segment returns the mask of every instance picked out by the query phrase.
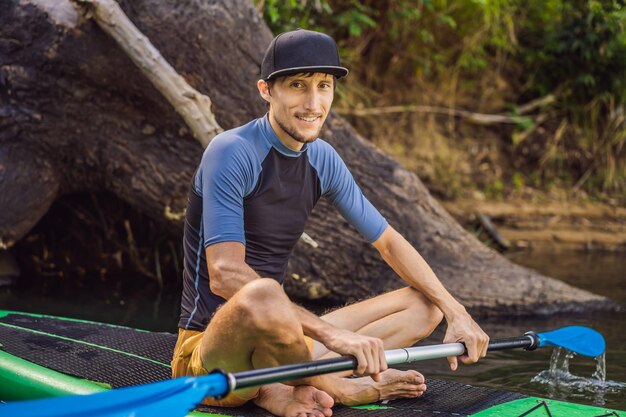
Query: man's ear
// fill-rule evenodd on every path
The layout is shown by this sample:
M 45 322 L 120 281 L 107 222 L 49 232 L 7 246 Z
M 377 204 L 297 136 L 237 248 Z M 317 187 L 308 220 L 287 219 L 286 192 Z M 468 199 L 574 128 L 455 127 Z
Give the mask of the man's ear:
M 270 94 L 269 87 L 268 83 L 264 80 L 260 79 L 262 80 L 258 80 L 257 85 L 257 87 L 262 98 L 269 103 L 270 99 Z

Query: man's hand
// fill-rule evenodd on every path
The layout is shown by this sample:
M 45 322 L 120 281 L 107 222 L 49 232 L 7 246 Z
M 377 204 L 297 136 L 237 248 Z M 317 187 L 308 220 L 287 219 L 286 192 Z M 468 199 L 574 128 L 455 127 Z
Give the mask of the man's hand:
M 461 342 L 465 343 L 467 349 L 467 353 L 459 357 L 461 361 L 466 364 L 473 363 L 486 356 L 489 340 L 488 336 L 471 317 L 469 314 L 465 313 L 448 321 L 448 327 L 443 342 L 446 343 Z M 457 357 L 447 357 L 452 372 L 456 370 L 458 366 Z
M 330 335 L 326 337 L 323 343 L 328 349 L 342 355 L 353 355 L 357 360 L 358 364 L 357 368 L 354 372 L 356 376 L 370 375 L 374 381 L 380 381 L 379 373 L 387 369 L 383 343 L 381 339 L 365 336 L 343 329 L 334 328 Z

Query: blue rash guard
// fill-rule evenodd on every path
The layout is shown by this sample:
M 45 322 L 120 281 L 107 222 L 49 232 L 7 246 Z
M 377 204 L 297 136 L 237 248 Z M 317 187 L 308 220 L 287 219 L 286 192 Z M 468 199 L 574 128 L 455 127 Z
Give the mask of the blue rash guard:
M 301 151 L 293 151 L 280 141 L 265 116 L 240 127 L 222 133 L 214 138 L 206 149 L 190 190 L 184 232 L 184 266 L 181 314 L 178 326 L 183 329 L 204 330 L 214 312 L 226 300 L 211 292 L 205 250 L 209 245 L 228 241 L 241 242 L 246 248 L 245 262 L 261 276 L 283 282 L 289 256 L 304 230 L 306 222 L 314 206 L 322 196 L 330 200 L 345 218 L 370 242 L 376 241 L 387 227 L 387 222 L 364 196 L 341 158 L 328 143 L 320 139 L 305 145 Z

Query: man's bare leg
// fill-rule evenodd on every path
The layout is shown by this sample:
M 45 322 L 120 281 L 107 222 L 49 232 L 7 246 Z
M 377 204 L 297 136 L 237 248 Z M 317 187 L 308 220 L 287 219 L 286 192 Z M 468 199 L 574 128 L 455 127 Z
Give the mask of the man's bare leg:
M 204 334 L 200 354 L 206 369 L 218 367 L 232 371 L 237 371 L 305 361 L 312 359 L 303 338 L 302 328 L 290 302 L 280 286 L 275 281 L 262 279 L 248 284 L 218 310 Z M 314 416 L 329 415 L 333 400 L 324 393 L 330 394 L 337 402 L 348 405 L 362 404 L 390 398 L 419 396 L 423 389 L 423 377 L 415 371 L 388 370 L 381 382 L 375 382 L 371 378 L 345 379 L 333 374 L 309 378 L 301 382 L 312 385 L 293 388 L 278 384 L 239 392 L 239 396 L 251 398 L 258 392 L 256 404 L 277 415 L 294 415 L 301 410 L 305 410 L 306 415 Z M 315 387 L 325 392 L 318 391 Z
M 441 311 L 431 303 L 420 293 L 411 288 L 404 288 L 338 309 L 320 318 L 338 327 L 361 334 L 382 339 L 385 349 L 395 349 L 409 346 L 430 335 L 443 318 Z M 426 389 L 423 376 L 416 371 L 402 371 L 390 369 L 381 374 L 381 380 L 378 384 L 374 384 L 379 391 L 380 399 L 390 399 L 400 397 L 420 397 Z M 313 357 L 316 359 L 337 356 L 317 341 L 314 345 Z M 358 378 L 351 381 L 362 383 L 366 388 L 372 385 L 370 378 Z M 397 382 L 414 380 L 414 383 L 407 382 L 404 387 Z M 350 374 L 344 372 L 343 377 Z
M 269 279 L 259 279 L 246 285 L 218 310 L 205 331 L 200 346 L 200 356 L 205 369 L 221 368 L 233 372 L 312 360 L 304 340 L 302 328 L 290 301 L 276 281 Z M 254 401 L 258 405 L 276 415 L 289 417 L 294 416 L 322 417 L 332 415 L 333 400 L 331 396 L 311 386 L 300 386 L 294 387 L 278 384 L 260 388 L 252 388 L 236 392 L 241 398 L 253 398 L 259 393 Z
M 431 303 L 420 293 L 411 288 L 404 288 L 338 309 L 321 318 L 339 328 L 382 339 L 386 350 L 409 346 L 431 334 L 443 318 L 441 311 Z M 340 379 L 332 384 L 342 384 L 344 389 L 340 396 L 334 396 L 337 402 L 348 405 L 352 405 L 402 397 L 416 398 L 422 395 L 426 388 L 423 375 L 413 370 L 403 371 L 390 369 L 380 374 L 382 380 L 375 382 L 369 377 L 350 379 Z M 337 356 L 335 352 L 331 352 L 319 342 L 315 342 L 313 354 L 314 359 Z M 334 374 L 331 378 L 338 378 L 351 374 L 347 372 L 342 374 Z M 333 389 L 315 385 L 331 393 Z
M 443 319 L 442 312 L 420 293 L 412 288 L 408 287 L 384 294 L 337 309 L 321 317 L 325 321 L 337 327 L 361 334 L 379 338 L 383 341 L 385 349 L 395 349 L 410 346 L 430 335 Z M 313 354 L 314 360 L 323 357 L 330 352 L 323 345 L 315 343 Z

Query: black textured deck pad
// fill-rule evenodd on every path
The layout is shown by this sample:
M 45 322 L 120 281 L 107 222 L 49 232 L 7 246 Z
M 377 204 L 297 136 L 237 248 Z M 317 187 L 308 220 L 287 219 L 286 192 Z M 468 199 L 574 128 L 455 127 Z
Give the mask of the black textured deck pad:
M 116 349 L 169 364 L 176 341 L 176 335 L 169 333 L 151 332 L 120 326 L 52 317 L 20 314 L 10 314 L 0 319 L 0 322 L 35 330 Z
M 54 370 L 94 381 L 107 383 L 115 388 L 157 381 L 171 377 L 169 364 L 176 339 L 175 334 L 150 332 L 123 327 L 51 317 L 43 317 L 15 313 L 0 317 L 0 343 L 6 352 Z M 384 405 L 391 408 L 369 410 L 335 407 L 333 415 L 339 417 L 364 416 L 374 417 L 381 416 L 393 417 L 410 416 L 466 416 L 495 405 L 525 397 L 519 394 L 495 391 L 447 381 L 427 380 L 428 390 L 422 398 L 390 401 Z M 236 408 L 199 407 L 202 411 L 233 416 L 272 416 L 260 408 L 252 405 Z
M 409 399 L 401 399 L 387 402 L 387 405 L 408 412 L 420 411 L 424 413 L 418 415 L 456 416 L 460 415 L 464 416 L 476 413 L 492 406 L 527 396 L 515 393 L 496 391 L 486 388 L 470 386 L 454 382 L 438 380 L 426 380 L 428 388 L 424 395 L 419 400 Z M 412 415 L 410 414 L 396 414 L 398 415 Z
M 59 320 L 51 318 L 39 318 L 12 314 L 0 320 L 0 343 L 6 352 L 29 361 L 60 372 L 98 382 L 106 383 L 115 388 L 162 380 L 171 377 L 169 365 L 173 348 L 175 341 L 175 336 L 167 334 L 152 334 L 131 329 L 95 324 Z M 114 351 L 104 349 L 100 346 L 117 349 L 123 352 L 132 352 L 139 346 L 149 346 L 150 360 L 143 359 Z M 86 327 L 92 327 L 90 332 L 86 332 Z M 99 336 L 95 334 L 98 330 L 102 332 Z M 58 335 L 64 338 L 52 336 Z M 149 361 L 155 360 L 161 363 Z
M 383 416 L 390 417 L 416 416 L 423 417 L 451 417 L 468 416 L 495 405 L 526 397 L 520 394 L 496 391 L 485 388 L 471 386 L 448 381 L 434 380 L 427 380 L 428 390 L 420 399 L 402 399 L 389 401 L 379 405 L 390 408 L 368 410 L 344 407 L 333 407 L 333 416 L 342 417 L 354 417 L 358 416 L 373 417 Z M 272 415 L 254 406 L 248 406 L 234 409 L 231 415 L 260 416 L 270 416 Z M 224 413 L 224 409 L 206 407 L 200 409 L 215 413 Z

